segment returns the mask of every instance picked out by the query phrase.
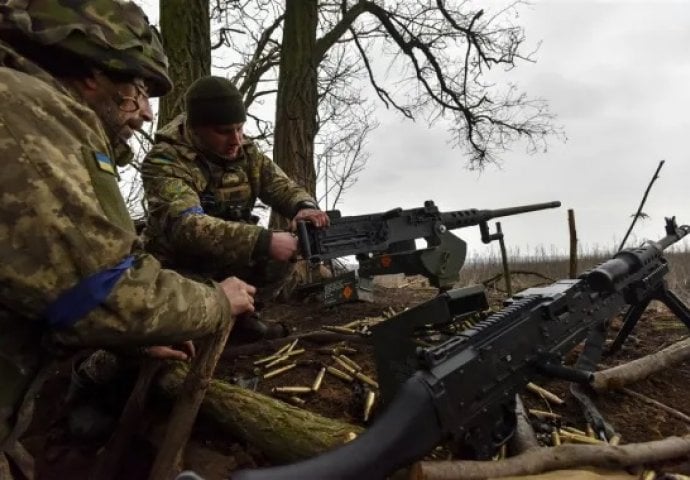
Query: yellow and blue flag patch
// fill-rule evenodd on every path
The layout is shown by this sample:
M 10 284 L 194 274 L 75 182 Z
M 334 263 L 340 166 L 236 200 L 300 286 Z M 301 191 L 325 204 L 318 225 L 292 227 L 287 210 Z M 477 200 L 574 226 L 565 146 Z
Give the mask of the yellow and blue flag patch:
M 100 152 L 94 152 L 94 155 L 98 168 L 111 174 L 116 175 L 116 171 L 111 159 L 104 153 Z

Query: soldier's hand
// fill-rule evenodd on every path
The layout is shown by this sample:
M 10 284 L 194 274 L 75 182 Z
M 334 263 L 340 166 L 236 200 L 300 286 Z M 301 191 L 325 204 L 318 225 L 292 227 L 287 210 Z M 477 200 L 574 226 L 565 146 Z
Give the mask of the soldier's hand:
M 245 313 L 249 313 L 254 312 L 254 294 L 257 292 L 255 287 L 243 281 L 236 277 L 230 277 L 219 283 L 231 306 L 231 315 L 236 316 Z
M 193 344 L 191 341 L 187 341 L 178 346 L 153 346 L 145 349 L 147 355 L 153 358 L 165 360 L 180 360 L 184 361 L 195 356 L 195 349 Z
M 318 209 L 302 209 L 294 217 L 291 222 L 291 228 L 293 231 L 296 230 L 296 225 L 297 221 L 307 221 L 312 223 L 315 227 L 319 228 L 323 228 L 327 227 L 330 223 L 330 219 L 327 214 L 327 213 Z
M 273 232 L 269 249 L 269 255 L 272 259 L 285 262 L 290 261 L 296 254 L 298 250 L 298 239 L 294 234 L 287 232 Z

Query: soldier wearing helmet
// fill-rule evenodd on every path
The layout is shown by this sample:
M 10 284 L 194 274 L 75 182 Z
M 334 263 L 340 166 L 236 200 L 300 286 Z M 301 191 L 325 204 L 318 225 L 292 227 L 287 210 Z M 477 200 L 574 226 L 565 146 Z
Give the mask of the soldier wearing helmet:
M 0 478 L 33 475 L 19 440 L 31 417 L 33 399 L 54 358 L 72 347 L 140 347 L 163 345 L 146 351 L 162 357 L 188 356 L 169 347 L 216 331 L 238 314 L 253 311 L 253 287 L 233 277 L 216 284 L 199 284 L 161 267 L 157 260 L 143 252 L 117 185 L 117 166 L 129 159 L 125 142 L 142 123 L 153 120 L 148 97 L 163 95 L 172 87 L 167 74 L 167 60 L 158 37 L 141 10 L 134 3 L 115 0 L 5 0 L 0 3 L 0 155 L 4 162 L 0 185 L 0 394 Z

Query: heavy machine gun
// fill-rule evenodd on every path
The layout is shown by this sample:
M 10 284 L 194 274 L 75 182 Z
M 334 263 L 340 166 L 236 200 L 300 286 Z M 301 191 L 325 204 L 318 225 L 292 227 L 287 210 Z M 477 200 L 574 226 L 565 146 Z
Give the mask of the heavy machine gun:
M 405 210 L 398 208 L 386 212 L 353 216 L 341 216 L 338 210 L 329 211 L 330 227 L 316 230 L 309 222 L 298 222 L 297 229 L 302 257 L 315 263 L 340 257 L 355 255 L 359 264 L 359 275 L 363 277 L 386 274 L 403 273 L 409 275 L 418 274 L 426 276 L 432 285 L 442 289 L 450 288 L 458 279 L 458 274 L 465 261 L 467 249 L 465 242 L 449 231 L 477 225 L 480 229 L 482 241 L 487 244 L 502 237 L 501 233 L 491 233 L 487 222 L 493 219 L 557 207 L 561 205 L 559 201 L 492 210 L 469 209 L 441 213 L 433 201 L 426 201 L 424 207 Z M 424 238 L 427 243 L 427 248 L 417 250 L 415 240 Z

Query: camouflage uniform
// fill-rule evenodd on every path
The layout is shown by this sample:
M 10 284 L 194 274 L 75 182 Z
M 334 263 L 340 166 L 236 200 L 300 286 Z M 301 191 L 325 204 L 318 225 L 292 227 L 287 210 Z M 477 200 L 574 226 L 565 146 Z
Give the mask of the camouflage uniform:
M 114 154 L 97 115 L 47 72 L 0 39 L 0 156 L 4 163 L 0 183 L 0 386 L 0 477 L 7 471 L 6 457 L 19 449 L 18 439 L 30 421 L 34 396 L 54 357 L 66 347 L 170 345 L 213 332 L 230 319 L 229 302 L 218 288 L 193 282 L 171 271 L 163 270 L 155 258 L 143 252 L 117 186 L 118 174 L 112 159 Z M 11 26 L 39 30 L 46 45 L 69 34 L 75 25 L 92 24 L 90 32 L 109 44 L 121 45 L 120 27 L 112 28 L 129 15 L 127 38 L 152 32 L 139 8 L 107 0 L 83 2 L 56 2 L 47 0 L 32 2 L 38 13 L 50 11 L 62 20 L 53 25 L 50 16 L 30 18 L 25 11 L 27 1 L 10 2 L 10 6 L 0 6 L 0 34 L 6 35 Z M 153 86 L 160 94 L 169 88 L 169 80 Z M 82 43 L 85 35 L 71 35 Z M 124 59 L 119 66 L 128 71 Z
M 142 176 L 149 207 L 149 218 L 146 232 L 147 248 L 167 266 L 183 272 L 213 278 L 220 278 L 231 274 L 260 285 L 275 276 L 284 276 L 290 264 L 276 265 L 282 262 L 268 262 L 266 258 L 270 231 L 251 222 L 251 213 L 258 198 L 285 217 L 292 218 L 300 208 L 316 208 L 316 203 L 309 194 L 286 176 L 284 172 L 250 141 L 245 141 L 238 157 L 230 162 L 202 150 L 187 124 L 183 113 L 157 133 L 155 145 L 146 157 L 142 166 Z

